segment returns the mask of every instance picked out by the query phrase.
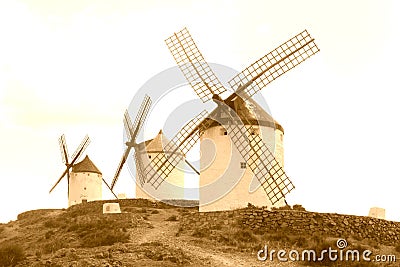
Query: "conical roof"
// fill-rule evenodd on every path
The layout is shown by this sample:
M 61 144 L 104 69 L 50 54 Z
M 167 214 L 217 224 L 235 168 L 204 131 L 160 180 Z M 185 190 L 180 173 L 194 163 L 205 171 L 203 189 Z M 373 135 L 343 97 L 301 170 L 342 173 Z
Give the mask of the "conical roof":
M 273 119 L 271 115 L 266 112 L 256 101 L 249 97 L 246 101 L 235 93 L 234 93 L 226 99 L 222 101 L 227 105 L 233 109 L 243 122 L 247 121 L 252 125 L 257 125 L 269 127 L 278 129 L 284 132 L 283 128 L 277 121 Z M 210 117 L 218 117 L 220 122 L 224 123 L 224 119 L 228 119 L 218 116 L 219 110 L 214 110 L 210 115 Z M 209 127 L 215 126 L 220 124 L 218 122 L 214 121 Z
M 88 172 L 97 173 L 101 175 L 102 174 L 100 171 L 89 158 L 87 155 L 86 156 L 81 162 L 74 164 L 72 168 L 72 172 L 76 173 L 83 172 Z
M 165 147 L 170 141 L 164 134 L 161 129 L 155 137 L 155 138 L 145 141 L 139 144 L 140 149 L 143 153 L 145 147 L 147 153 L 165 153 Z M 179 151 L 175 151 L 175 153 L 182 153 Z M 174 152 L 172 151 L 167 151 L 170 152 Z
M 165 136 L 162 131 L 161 129 L 158 134 L 157 134 L 155 138 L 145 141 L 145 145 L 147 152 L 152 153 L 158 153 L 163 152 L 163 144 L 167 144 L 169 141 Z

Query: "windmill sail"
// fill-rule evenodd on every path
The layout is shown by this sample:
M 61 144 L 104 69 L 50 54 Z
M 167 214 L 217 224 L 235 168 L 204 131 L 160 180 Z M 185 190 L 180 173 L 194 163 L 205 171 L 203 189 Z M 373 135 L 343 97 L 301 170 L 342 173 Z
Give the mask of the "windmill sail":
M 87 134 L 84 139 L 82 141 L 78 148 L 77 148 L 72 156 L 72 160 L 70 164 L 73 165 L 80 157 L 83 153 L 85 149 L 86 149 L 90 142 L 89 136 Z
M 294 186 L 274 156 L 265 144 L 262 139 L 258 134 L 253 134 L 256 132 L 249 122 L 247 121 L 242 122 L 240 118 L 232 115 L 226 106 L 224 113 L 231 118 L 230 119 L 227 125 L 224 125 L 232 141 L 243 158 L 265 191 L 272 204 L 276 203 L 292 190 L 294 189 Z
M 50 194 L 66 175 L 67 175 L 68 185 L 69 185 L 69 171 L 70 169 L 73 165 L 80 157 L 83 153 L 89 144 L 91 142 L 87 134 L 84 139 L 83 139 L 78 147 L 75 151 L 72 157 L 72 161 L 69 163 L 68 155 L 68 151 L 66 143 L 64 133 L 59 139 L 60 148 L 63 162 L 66 165 L 66 169 L 54 185 L 50 190 L 49 192 Z M 68 187 L 68 194 L 69 192 L 69 186 Z
M 226 91 L 226 90 L 216 76 L 201 54 L 187 29 L 186 28 L 176 33 L 167 39 L 165 41 L 176 62 L 187 80 L 196 93 L 203 102 L 207 102 L 217 95 L 219 95 Z
M 319 50 L 313 39 L 305 29 L 304 31 L 290 39 L 252 64 L 234 77 L 228 82 L 232 89 L 233 89 L 240 95 L 245 98 L 251 97 L 271 82 L 283 74 L 290 70 L 318 52 Z M 243 90 L 246 94 L 240 94 Z
M 68 164 L 69 157 L 68 150 L 66 144 L 65 136 L 63 133 L 59 139 L 60 150 L 63 163 L 67 165 Z
M 198 134 L 197 135 L 198 128 L 201 123 L 207 115 L 207 111 L 204 110 L 194 118 L 187 123 L 174 137 L 171 141 L 166 144 L 164 148 L 164 153 L 160 153 L 155 157 L 152 160 L 145 168 L 145 172 L 147 175 L 147 182 L 151 184 L 156 190 L 168 176 L 179 162 L 185 159 L 186 154 L 194 145 L 200 138 Z
M 111 183 L 111 189 L 112 191 L 119 177 L 121 171 L 127 159 L 128 159 L 131 148 L 134 147 L 135 149 L 135 155 L 137 151 L 136 148 L 137 147 L 136 140 L 138 134 L 147 116 L 152 103 L 151 98 L 146 94 L 135 118 L 133 125 L 128 112 L 127 109 L 124 114 L 124 124 L 126 133 L 128 138 L 128 142 L 126 142 L 126 147 L 123 154 L 118 166 Z M 135 161 L 137 168 L 139 159 L 135 156 Z

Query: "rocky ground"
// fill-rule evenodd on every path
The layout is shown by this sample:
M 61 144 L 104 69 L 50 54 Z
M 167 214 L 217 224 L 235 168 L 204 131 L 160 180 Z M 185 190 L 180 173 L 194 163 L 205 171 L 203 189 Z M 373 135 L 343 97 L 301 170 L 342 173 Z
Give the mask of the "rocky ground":
M 193 208 L 176 208 L 164 205 L 137 205 L 133 202 L 129 204 L 121 204 L 123 214 L 102 214 L 101 203 L 93 204 L 77 205 L 67 210 L 45 210 L 31 211 L 20 215 L 17 221 L 13 221 L 7 224 L 0 225 L 0 266 L 153 266 L 282 266 L 286 267 L 309 266 L 305 263 L 269 261 L 262 262 L 258 261 L 256 253 L 268 241 L 272 247 L 290 249 L 310 246 L 320 243 L 301 237 L 289 237 L 280 233 L 268 236 L 242 229 L 237 225 L 229 226 L 219 229 L 197 229 L 189 231 L 183 230 L 180 226 L 180 217 L 183 213 L 196 212 Z M 387 254 L 396 253 L 399 259 L 399 254 L 394 247 L 389 247 L 376 244 L 361 244 Z M 376 265 L 370 264 L 363 264 L 350 266 L 400 266 L 398 263 Z M 321 264 L 317 266 L 345 266 L 343 265 L 327 265 Z M 329 240 L 328 236 L 324 241 Z

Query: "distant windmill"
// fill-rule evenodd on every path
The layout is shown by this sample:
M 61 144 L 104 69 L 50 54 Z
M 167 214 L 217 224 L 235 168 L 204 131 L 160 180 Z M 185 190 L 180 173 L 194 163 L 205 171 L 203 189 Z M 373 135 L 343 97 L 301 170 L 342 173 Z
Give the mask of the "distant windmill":
M 126 147 L 112 181 L 111 188 L 113 190 L 123 167 L 129 156 L 130 151 L 132 148 L 135 150 L 134 157 L 137 179 L 141 185 L 136 187 L 136 197 L 140 196 L 144 198 L 150 197 L 142 190 L 145 183 L 145 178 L 147 175 L 147 169 L 144 168 L 144 164 L 149 162 L 148 158 L 143 158 L 144 155 L 154 159 L 166 158 L 166 154 L 171 153 L 178 153 L 180 160 L 182 160 L 198 174 L 200 174 L 191 163 L 186 160 L 185 155 L 182 151 L 173 151 L 165 147 L 163 148 L 164 143 L 168 143 L 169 141 L 163 134 L 161 130 L 157 136 L 153 139 L 138 143 L 136 139 L 145 121 L 151 106 L 151 98 L 146 94 L 135 118 L 134 124 L 132 124 L 128 111 L 126 109 L 124 116 L 124 121 L 125 131 L 129 141 L 125 142 Z M 183 173 L 175 172 L 175 182 L 179 183 L 183 183 Z M 165 197 L 174 195 L 171 191 L 170 194 L 166 193 Z M 175 166 L 179 163 L 176 161 Z M 178 192 L 175 196 L 180 195 Z M 182 191 L 181 197 L 183 197 L 183 193 Z
M 116 183 L 119 177 L 121 171 L 127 159 L 132 148 L 134 148 L 135 152 L 134 156 L 137 172 L 137 177 L 141 185 L 145 182 L 143 175 L 143 163 L 139 156 L 139 152 L 142 150 L 141 145 L 136 143 L 136 139 L 139 132 L 141 128 L 144 123 L 149 111 L 151 104 L 151 98 L 147 95 L 145 95 L 140 108 L 137 114 L 133 125 L 128 112 L 126 109 L 124 116 L 124 121 L 125 131 L 128 139 L 129 140 L 125 143 L 126 147 L 112 181 L 111 184 L 111 190 L 113 190 Z
M 237 150 L 231 150 L 232 158 L 240 158 L 240 168 L 246 170 L 244 180 L 250 183 L 254 175 L 262 187 L 269 200 L 273 205 L 279 202 L 285 201 L 285 197 L 294 187 L 282 168 L 283 156 L 280 164 L 271 151 L 275 147 L 268 147 L 264 142 L 261 136 L 261 130 L 269 130 L 276 127 L 275 122 L 251 97 L 272 81 L 319 51 L 314 41 L 306 31 L 302 32 L 267 54 L 230 80 L 229 84 L 235 92 L 224 100 L 220 95 L 226 91 L 204 59 L 186 28 L 166 39 L 167 45 L 184 75 L 201 100 L 205 102 L 212 100 L 218 105 L 208 118 L 204 118 L 208 113 L 203 113 L 192 120 L 175 136 L 167 146 L 167 151 L 182 151 L 186 153 L 201 136 L 214 140 L 217 152 L 215 163 L 211 166 L 213 173 L 201 172 L 200 177 L 200 183 L 206 183 L 215 179 L 228 168 L 223 159 L 226 155 L 218 151 L 226 151 L 232 141 Z M 156 189 L 160 186 L 180 159 L 179 153 L 170 153 L 167 159 L 163 157 L 154 158 L 146 168 L 146 180 Z M 204 210 L 212 210 L 236 208 L 245 206 L 255 198 L 248 193 L 248 188 L 241 184 Z M 200 195 L 200 210 L 202 203 L 207 206 L 207 196 Z M 227 135 L 228 139 L 221 139 L 218 135 Z M 207 149 L 201 148 L 201 153 L 208 153 Z M 284 129 L 280 129 L 282 138 Z
M 51 193 L 64 177 L 67 176 L 69 205 L 80 203 L 81 201 L 101 200 L 101 182 L 103 181 L 110 190 L 111 190 L 109 186 L 102 176 L 102 174 L 89 158 L 86 156 L 84 160 L 80 162 L 77 162 L 89 144 L 90 140 L 87 134 L 72 156 L 70 161 L 68 150 L 64 134 L 59 138 L 59 142 L 62 160 L 66 167 L 64 171 L 53 187 L 50 189 L 49 193 Z M 88 174 L 83 176 L 82 173 Z M 70 172 L 71 168 L 73 172 Z M 111 191 L 115 195 L 115 194 Z

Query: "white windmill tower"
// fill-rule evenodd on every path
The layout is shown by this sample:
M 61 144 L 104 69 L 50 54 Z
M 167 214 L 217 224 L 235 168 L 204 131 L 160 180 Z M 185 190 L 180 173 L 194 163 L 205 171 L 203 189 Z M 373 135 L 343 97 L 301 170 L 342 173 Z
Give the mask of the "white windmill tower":
M 184 167 L 184 161 L 180 161 L 171 172 L 168 176 L 166 181 L 168 186 L 161 187 L 157 192 L 156 196 L 161 200 L 172 199 L 184 199 L 184 172 L 182 171 Z M 154 139 L 150 139 L 140 144 L 142 148 L 146 149 L 139 151 L 141 158 L 146 157 L 150 161 L 154 158 L 166 158 L 166 153 L 164 149 L 165 146 L 169 141 L 162 131 L 161 129 Z M 149 195 L 149 188 L 145 188 L 146 184 L 139 186 L 137 183 L 136 188 L 136 198 L 147 198 L 152 199 L 154 196 Z M 178 150 L 176 153 L 180 153 Z
M 104 179 L 101 172 L 89 158 L 87 155 L 81 162 L 76 163 L 79 159 L 90 142 L 88 135 L 84 138 L 79 146 L 75 151 L 70 161 L 64 134 L 59 139 L 59 141 L 62 159 L 66 167 L 66 169 L 49 192 L 50 194 L 54 189 L 65 176 L 67 176 L 68 188 L 68 206 L 70 206 L 84 202 L 90 201 L 101 200 L 102 198 L 102 180 L 110 190 L 110 188 Z
M 129 111 L 125 111 L 124 118 L 125 131 L 128 139 L 129 140 L 125 143 L 126 147 L 112 181 L 111 184 L 111 190 L 114 190 L 115 185 L 118 180 L 121 171 L 125 163 L 129 157 L 130 151 L 133 147 L 134 151 L 134 159 L 136 167 L 136 198 L 156 199 L 160 200 L 171 199 L 184 199 L 184 173 L 182 170 L 184 162 L 194 169 L 198 174 L 198 171 L 187 161 L 181 151 L 174 151 L 166 149 L 166 145 L 170 142 L 161 131 L 152 139 L 137 144 L 137 137 L 147 117 L 151 104 L 151 100 L 149 96 L 145 95 L 140 108 L 136 116 L 133 125 L 128 112 Z M 156 192 L 145 183 L 146 172 L 144 166 L 150 165 L 150 162 L 155 159 L 159 160 L 166 159 L 168 153 L 176 154 L 181 160 L 175 164 L 168 176 L 167 183 L 160 188 Z
M 98 200 L 102 200 L 102 181 L 103 177 L 101 172 L 89 158 L 87 154 L 83 160 L 73 165 L 70 175 L 69 192 L 69 206 L 70 206 L 84 202 Z
M 201 100 L 205 102 L 212 100 L 217 104 L 217 108 L 206 118 L 207 113 L 201 114 L 186 125 L 168 146 L 186 153 L 200 137 L 201 144 L 202 159 L 214 158 L 213 162 L 201 162 L 202 167 L 209 164 L 206 169 L 201 168 L 200 185 L 219 184 L 212 190 L 202 191 L 206 186 L 200 187 L 200 211 L 223 210 L 248 206 L 248 202 L 261 206 L 268 205 L 283 205 L 286 196 L 294 187 L 283 170 L 283 128 L 272 119 L 251 97 L 272 81 L 319 51 L 317 47 L 307 31 L 303 31 L 257 61 L 233 78 L 229 83 L 235 92 L 223 101 L 221 96 L 226 90 L 212 71 L 197 48 L 186 28 L 167 39 L 166 42 L 175 60 L 186 78 Z M 180 159 L 172 154 L 167 160 L 154 159 L 146 169 L 146 181 L 157 189 L 169 175 L 170 171 Z M 210 140 L 215 149 L 211 149 L 205 144 L 205 140 Z M 234 178 L 238 172 L 241 173 L 239 180 L 229 178 L 231 174 Z M 223 195 L 216 198 L 216 192 L 223 190 Z M 258 180 L 258 190 L 255 182 L 254 177 Z M 225 177 L 229 179 L 221 179 L 221 175 Z M 207 155 L 211 151 L 214 155 Z M 155 170 L 152 166 L 158 166 Z

